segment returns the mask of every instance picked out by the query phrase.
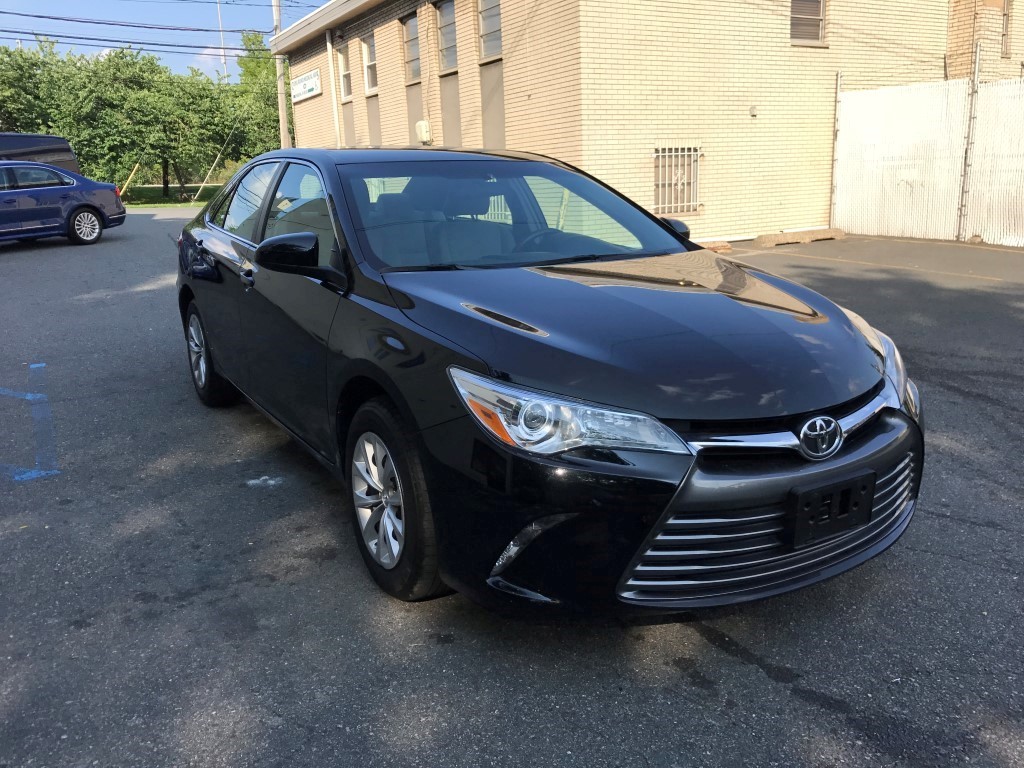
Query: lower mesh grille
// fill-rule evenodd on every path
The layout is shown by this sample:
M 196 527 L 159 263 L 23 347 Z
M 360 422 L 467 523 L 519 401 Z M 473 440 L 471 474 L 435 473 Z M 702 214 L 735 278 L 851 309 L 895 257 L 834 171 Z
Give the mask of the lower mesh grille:
M 659 530 L 648 542 L 620 589 L 623 598 L 638 601 L 659 601 L 707 598 L 738 592 L 760 590 L 805 576 L 839 562 L 882 539 L 901 523 L 916 486 L 918 464 L 913 453 L 907 453 L 899 461 L 878 472 L 870 522 L 825 541 L 797 550 L 792 548 L 791 519 L 784 502 L 768 506 L 706 513 L 691 511 L 674 515 L 663 521 Z

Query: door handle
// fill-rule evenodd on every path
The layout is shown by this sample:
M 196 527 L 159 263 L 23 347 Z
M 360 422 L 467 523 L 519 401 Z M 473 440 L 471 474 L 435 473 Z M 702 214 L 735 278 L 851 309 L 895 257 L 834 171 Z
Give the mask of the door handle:
M 17 203 L 17 199 L 7 199 L 3 200 L 3 203 L 8 204 L 12 204 L 12 205 Z
M 253 270 L 250 268 L 241 270 L 239 274 L 241 282 L 247 287 L 252 287 L 255 281 L 253 273 Z

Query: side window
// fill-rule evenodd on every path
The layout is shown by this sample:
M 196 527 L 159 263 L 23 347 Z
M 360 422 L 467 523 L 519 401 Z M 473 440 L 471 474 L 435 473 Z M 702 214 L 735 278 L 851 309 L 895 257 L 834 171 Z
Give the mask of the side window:
M 309 232 L 317 235 L 319 247 L 319 263 L 326 266 L 330 263 L 332 250 L 337 242 L 324 189 L 316 172 L 308 166 L 297 164 L 290 164 L 281 178 L 271 204 L 265 229 L 264 239 L 280 235 Z
M 224 208 L 224 213 L 219 212 L 213 221 L 230 233 L 252 242 L 256 240 L 259 211 L 267 193 L 269 185 L 278 167 L 278 163 L 263 163 L 250 170 L 241 180 L 237 186 L 231 199 Z
M 535 176 L 526 176 L 525 180 L 536 200 L 549 228 L 594 238 L 625 248 L 639 248 L 641 244 L 630 232 L 613 218 L 568 189 L 549 179 Z
M 42 188 L 58 186 L 63 186 L 60 178 L 56 173 L 45 169 L 32 167 L 15 167 L 13 171 L 18 188 Z
M 0 191 L 7 191 L 15 188 L 13 182 L 10 178 L 9 171 L 5 168 L 0 168 Z

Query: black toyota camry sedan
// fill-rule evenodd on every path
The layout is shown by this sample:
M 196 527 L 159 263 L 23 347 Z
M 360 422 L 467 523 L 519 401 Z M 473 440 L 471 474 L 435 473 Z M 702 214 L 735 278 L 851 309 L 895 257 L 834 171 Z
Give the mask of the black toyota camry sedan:
M 379 587 L 401 600 L 420 600 L 454 588 L 490 605 L 534 604 L 674 610 L 742 602 L 789 591 L 841 573 L 884 551 L 904 532 L 913 515 L 924 458 L 919 395 L 892 341 L 856 315 L 802 286 L 696 246 L 680 222 L 661 220 L 574 167 L 536 155 L 423 149 L 273 151 L 250 162 L 184 230 L 179 241 L 178 298 L 192 380 L 201 402 L 222 407 L 244 395 L 345 483 L 345 507 L 366 565 Z

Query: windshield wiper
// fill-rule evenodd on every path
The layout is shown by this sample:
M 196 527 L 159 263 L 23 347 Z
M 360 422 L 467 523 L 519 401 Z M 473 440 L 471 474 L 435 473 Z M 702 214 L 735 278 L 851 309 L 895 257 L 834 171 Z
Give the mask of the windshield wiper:
M 395 266 L 380 268 L 380 273 L 405 272 L 447 271 L 461 270 L 469 268 L 461 265 L 453 264 L 429 264 L 423 265 Z

